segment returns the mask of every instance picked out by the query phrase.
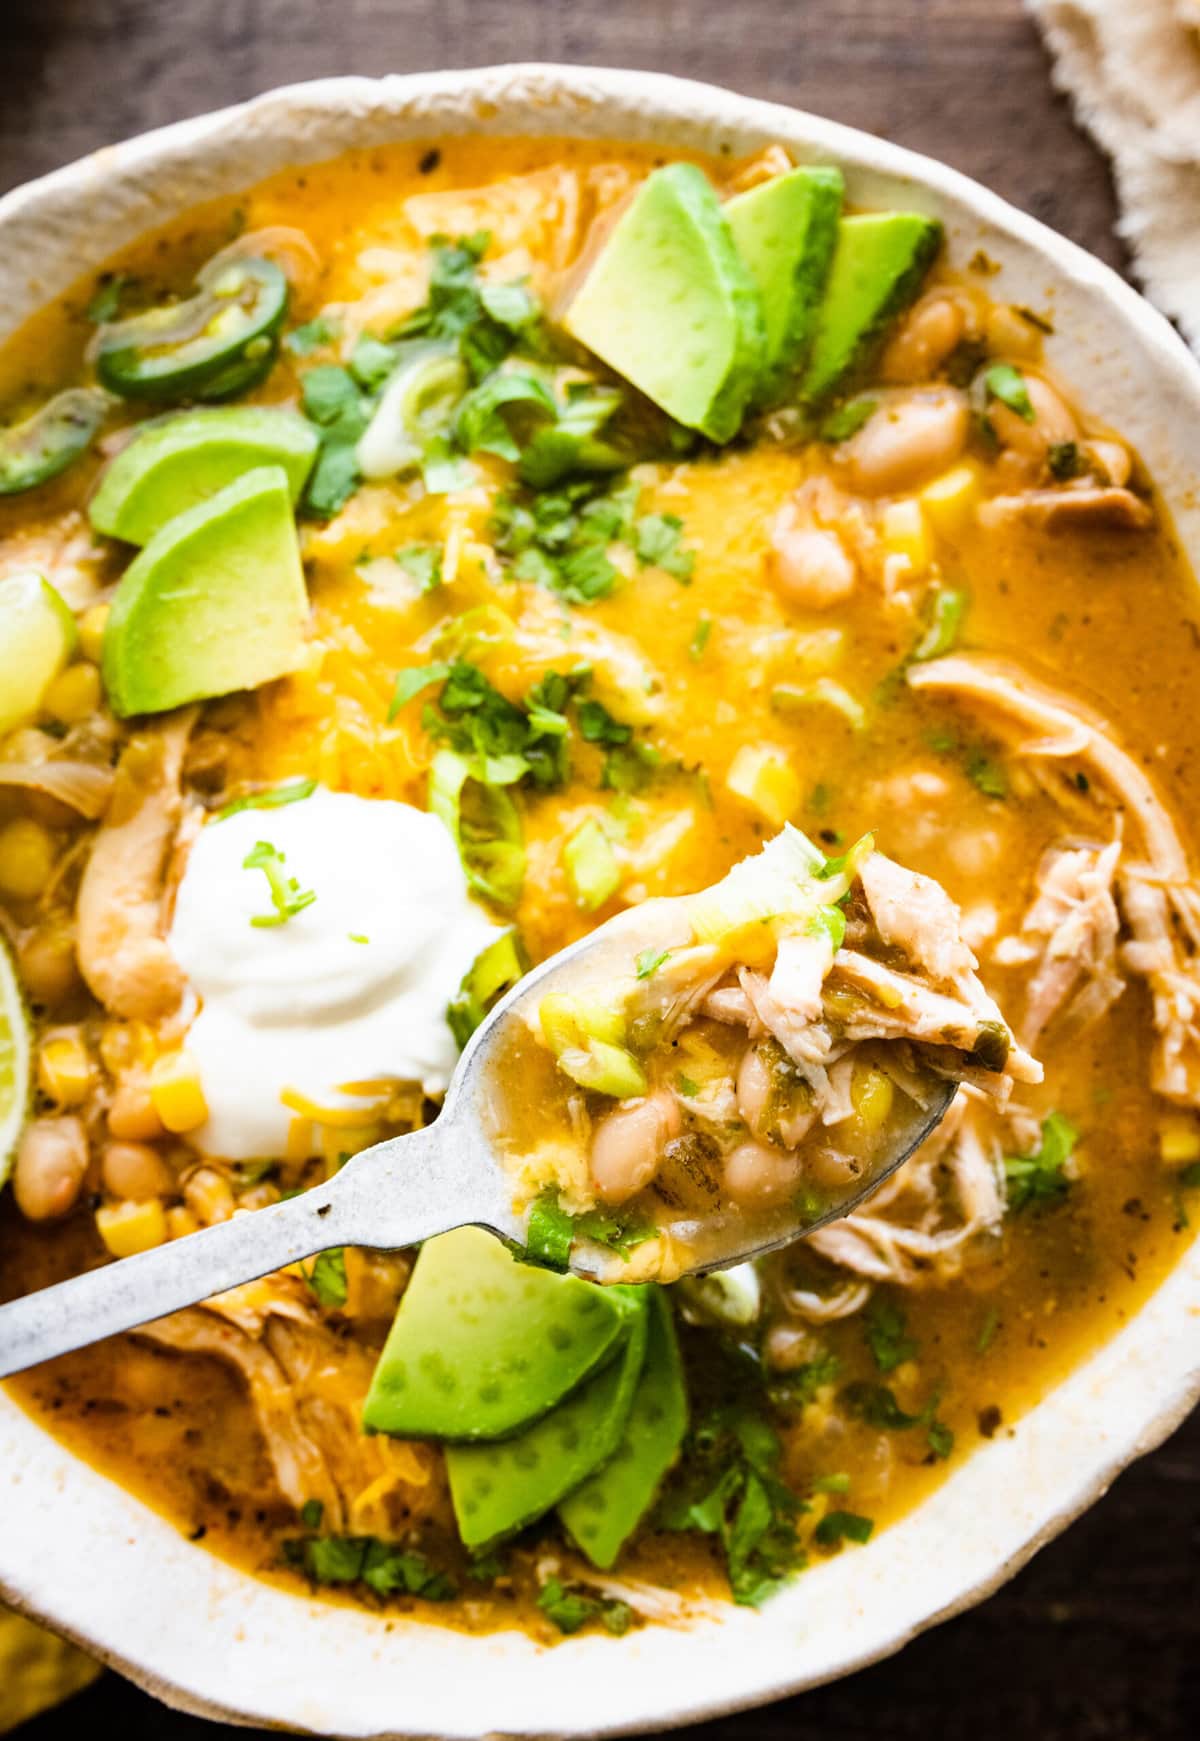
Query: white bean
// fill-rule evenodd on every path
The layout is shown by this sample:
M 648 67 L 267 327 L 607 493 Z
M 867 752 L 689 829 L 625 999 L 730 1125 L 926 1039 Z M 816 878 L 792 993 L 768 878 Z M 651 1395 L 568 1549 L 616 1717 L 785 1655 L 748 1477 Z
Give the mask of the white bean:
M 880 372 L 884 380 L 912 383 L 930 380 L 939 366 L 962 339 L 966 326 L 966 316 L 962 306 L 944 294 L 935 293 L 921 299 L 906 316 L 887 345 L 882 356 Z
M 28 1219 L 36 1221 L 55 1219 L 68 1213 L 77 1200 L 88 1167 L 89 1153 L 85 1128 L 79 1117 L 39 1118 L 26 1127 L 18 1146 L 12 1186 L 18 1207 Z
M 674 1098 L 664 1091 L 658 1091 L 647 1098 L 620 1106 L 599 1122 L 592 1138 L 590 1168 L 593 1182 L 600 1197 L 607 1203 L 618 1204 L 626 1201 L 649 1184 L 657 1170 L 663 1145 L 681 1129 L 681 1116 Z
M 123 1199 L 142 1200 L 170 1195 L 174 1189 L 176 1177 L 164 1157 L 147 1143 L 132 1141 L 116 1141 L 106 1144 L 102 1154 L 102 1177 L 105 1188 L 112 1195 Z
M 892 400 L 883 405 L 842 449 L 852 487 L 866 495 L 886 495 L 904 491 L 952 466 L 965 449 L 969 426 L 966 396 L 952 388 L 931 390 Z
M 737 1204 L 752 1208 L 766 1207 L 786 1197 L 795 1190 L 800 1176 L 800 1166 L 796 1157 L 784 1150 L 776 1150 L 758 1142 L 748 1141 L 738 1145 L 726 1158 L 724 1175 L 725 1189 Z
M 778 590 L 788 602 L 809 609 L 824 610 L 843 602 L 854 590 L 858 577 L 857 566 L 835 531 L 801 522 L 788 504 L 777 517 L 772 535 L 772 577 Z

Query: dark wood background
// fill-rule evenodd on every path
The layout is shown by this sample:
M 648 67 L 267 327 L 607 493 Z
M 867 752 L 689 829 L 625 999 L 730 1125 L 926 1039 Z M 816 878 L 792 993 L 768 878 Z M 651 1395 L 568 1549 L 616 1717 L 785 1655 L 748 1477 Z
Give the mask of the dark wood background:
M 1106 167 L 1052 93 L 1040 41 L 1016 0 L 0 0 L 0 190 L 107 142 L 295 80 L 336 73 L 400 71 L 537 59 L 670 70 L 808 108 L 935 155 L 968 172 L 1117 266 L 1123 259 L 1112 232 L 1115 209 Z M 986 1605 L 918 1640 L 898 1657 L 829 1688 L 697 1731 L 707 1741 L 769 1741 L 803 1731 L 854 1741 L 1190 1741 L 1200 1738 L 1200 1415 L 1162 1449 L 1126 1473 L 1107 1497 Z M 166 1741 L 212 1741 L 212 1727 L 170 1714 L 110 1675 L 99 1686 L 25 1730 L 27 1741 L 65 1741 L 82 1730 Z

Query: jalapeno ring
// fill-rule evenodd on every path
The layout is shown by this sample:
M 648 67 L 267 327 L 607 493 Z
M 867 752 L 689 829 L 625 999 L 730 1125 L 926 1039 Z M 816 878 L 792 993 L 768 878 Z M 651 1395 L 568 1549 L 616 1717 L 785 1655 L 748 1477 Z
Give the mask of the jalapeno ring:
M 24 421 L 0 428 L 0 496 L 12 495 L 35 488 L 60 474 L 88 448 L 103 420 L 110 402 L 105 394 L 93 389 L 69 389 L 54 396 Z

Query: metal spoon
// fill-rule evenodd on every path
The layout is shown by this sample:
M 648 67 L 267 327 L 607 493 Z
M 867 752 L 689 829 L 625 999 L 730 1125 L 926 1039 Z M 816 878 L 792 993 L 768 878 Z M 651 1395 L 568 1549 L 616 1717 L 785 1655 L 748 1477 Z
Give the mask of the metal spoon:
M 339 1245 L 391 1250 L 409 1247 L 462 1225 L 477 1224 L 516 1246 L 524 1246 L 526 1215 L 513 1207 L 512 1184 L 489 1136 L 486 1116 L 495 1081 L 491 1073 L 505 1029 L 560 979 L 568 986 L 581 959 L 600 948 L 635 946 L 646 938 L 646 907 L 617 917 L 533 970 L 498 1004 L 464 1049 L 438 1119 L 429 1127 L 379 1143 L 353 1157 L 333 1178 L 299 1195 L 61 1282 L 0 1307 L 0 1378 L 148 1322 Z M 790 1242 L 849 1213 L 899 1167 L 941 1121 L 958 1086 L 929 1071 L 927 1108 L 899 1134 L 896 1149 L 819 1218 L 773 1229 L 770 1240 L 745 1238 L 696 1266 L 695 1273 L 734 1265 Z M 590 1275 L 586 1261 L 573 1255 L 571 1268 Z

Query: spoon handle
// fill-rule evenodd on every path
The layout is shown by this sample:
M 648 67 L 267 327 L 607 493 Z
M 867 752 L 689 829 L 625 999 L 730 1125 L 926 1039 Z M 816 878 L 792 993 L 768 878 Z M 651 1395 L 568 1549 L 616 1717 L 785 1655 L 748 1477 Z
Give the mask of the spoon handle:
M 330 1180 L 282 1203 L 247 1213 L 150 1250 L 100 1267 L 0 1306 L 0 1378 L 148 1322 L 343 1243 L 371 1244 L 362 1189 L 365 1154 Z M 392 1249 L 419 1242 L 465 1219 L 454 1199 L 426 1188 L 414 1191 L 399 1217 L 394 1206 L 387 1218 L 386 1242 Z M 382 1144 L 408 1163 L 406 1173 L 421 1179 L 438 1148 L 429 1129 Z

